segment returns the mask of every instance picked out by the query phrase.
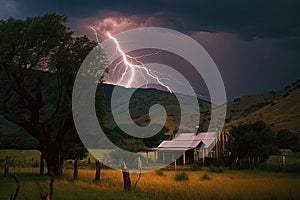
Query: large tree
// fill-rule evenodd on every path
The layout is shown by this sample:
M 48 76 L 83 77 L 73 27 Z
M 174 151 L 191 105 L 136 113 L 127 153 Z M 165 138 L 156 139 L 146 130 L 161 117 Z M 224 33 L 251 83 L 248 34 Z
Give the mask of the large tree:
M 295 152 L 298 152 L 300 148 L 299 142 L 300 140 L 298 134 L 294 133 L 291 132 L 291 131 L 284 129 L 278 132 L 276 136 L 277 136 L 277 143 L 279 147 L 279 148 L 284 149 L 290 149 Z
M 31 135 L 39 141 L 39 149 L 47 162 L 48 170 L 47 174 L 53 176 L 61 175 L 63 156 L 62 150 L 65 149 L 64 144 L 72 141 L 76 132 L 74 126 L 71 107 L 72 87 L 77 71 L 84 59 L 88 54 L 97 44 L 91 41 L 86 37 L 74 37 L 72 31 L 65 25 L 66 21 L 66 17 L 55 14 L 48 14 L 22 20 L 12 18 L 0 22 L 0 68 L 1 94 L 0 111 L 4 118 L 23 128 Z
M 263 121 L 258 121 L 254 123 L 241 124 L 237 126 L 232 127 L 230 131 L 229 145 L 230 157 L 231 159 L 236 161 L 245 158 L 249 159 L 250 162 L 254 164 L 258 163 L 263 162 L 268 158 L 270 154 L 274 154 L 278 152 L 278 148 L 276 145 L 276 138 L 275 134 L 270 127 L 266 125 Z

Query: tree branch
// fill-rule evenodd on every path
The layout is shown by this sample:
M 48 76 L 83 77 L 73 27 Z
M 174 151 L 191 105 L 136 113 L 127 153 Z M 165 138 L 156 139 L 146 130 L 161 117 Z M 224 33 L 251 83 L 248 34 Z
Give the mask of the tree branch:
M 57 113 L 58 113 L 62 100 L 62 92 L 63 90 L 62 85 L 62 81 L 61 74 L 59 69 L 57 69 L 56 74 L 57 81 L 58 87 L 58 98 L 55 110 L 52 115 L 49 119 L 50 120 L 45 121 L 45 123 L 47 123 L 54 118 Z
M 3 111 L 5 112 L 1 113 L 4 115 L 4 119 L 5 119 L 19 126 L 24 128 L 29 134 L 38 139 L 39 139 L 39 136 L 38 131 L 36 131 L 34 127 L 28 122 L 25 120 L 20 119 L 14 115 L 8 112 Z
M 14 173 L 13 178 L 15 179 L 16 185 L 16 190 L 14 195 L 13 196 L 12 194 L 10 199 L 12 200 L 16 200 L 19 192 L 20 187 L 20 183 L 18 178 Z

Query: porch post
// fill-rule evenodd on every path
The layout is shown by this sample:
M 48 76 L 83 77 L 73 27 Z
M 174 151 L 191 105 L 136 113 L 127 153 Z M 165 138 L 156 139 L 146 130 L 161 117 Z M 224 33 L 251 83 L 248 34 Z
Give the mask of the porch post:
M 215 158 L 218 158 L 218 135 L 215 140 Z
M 203 155 L 202 160 L 203 165 L 205 165 L 205 148 L 204 147 L 202 151 Z
M 146 151 L 146 164 L 148 164 L 148 151 Z

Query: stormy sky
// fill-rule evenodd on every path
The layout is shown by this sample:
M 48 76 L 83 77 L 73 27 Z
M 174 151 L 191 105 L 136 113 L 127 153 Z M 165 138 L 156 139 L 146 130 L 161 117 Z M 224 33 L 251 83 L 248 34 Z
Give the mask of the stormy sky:
M 23 18 L 40 15 L 50 12 L 67 15 L 68 19 L 68 25 L 74 31 L 75 35 L 87 35 L 94 40 L 93 32 L 88 28 L 92 26 L 108 30 L 113 34 L 133 28 L 152 26 L 170 28 L 186 34 L 198 41 L 209 53 L 217 65 L 223 78 L 229 101 L 242 95 L 277 90 L 295 81 L 300 78 L 300 2 L 296 0 L 254 0 L 250 1 L 232 0 L 154 0 L 150 1 L 132 0 L 105 1 L 95 0 L 82 1 L 76 0 L 66 0 L 62 1 L 56 0 L 0 0 L 0 19 L 6 19 L 11 16 L 17 18 Z

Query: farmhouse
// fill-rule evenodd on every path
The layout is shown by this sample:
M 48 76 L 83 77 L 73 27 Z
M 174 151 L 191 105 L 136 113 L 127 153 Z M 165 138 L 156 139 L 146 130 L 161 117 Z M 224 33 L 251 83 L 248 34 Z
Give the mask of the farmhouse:
M 179 164 L 189 164 L 200 161 L 204 162 L 205 157 L 219 157 L 220 153 L 224 153 L 224 149 L 225 143 L 227 139 L 226 133 L 217 131 L 215 132 L 201 132 L 196 134 L 194 133 L 181 133 L 176 135 L 174 139 L 170 140 L 166 140 L 162 142 L 156 149 L 156 158 L 157 162 L 164 163 L 170 163 L 175 161 Z

